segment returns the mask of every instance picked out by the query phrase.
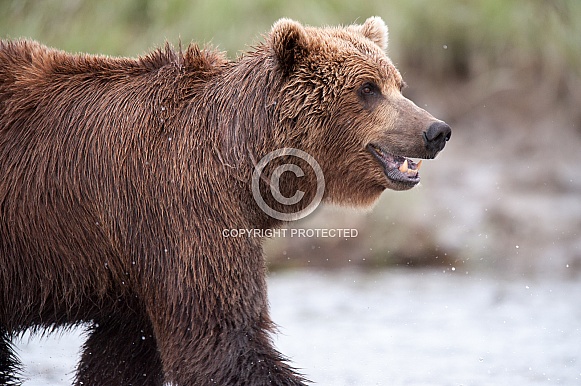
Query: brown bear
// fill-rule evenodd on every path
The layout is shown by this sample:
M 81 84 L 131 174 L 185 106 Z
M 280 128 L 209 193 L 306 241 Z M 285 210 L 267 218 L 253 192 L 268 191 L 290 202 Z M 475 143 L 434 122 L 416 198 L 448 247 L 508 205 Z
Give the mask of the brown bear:
M 276 149 L 298 149 L 316 160 L 325 182 L 322 200 L 342 205 L 368 206 L 387 188 L 403 191 L 419 183 L 419 164 L 405 157 L 434 158 L 450 137 L 450 128 L 403 97 L 404 80 L 386 55 L 387 29 L 381 18 L 373 17 L 360 24 L 341 28 L 312 28 L 287 19 L 276 22 L 262 44 L 233 62 L 212 48 L 201 49 L 192 43 L 184 52 L 167 46 L 137 59 L 68 54 L 31 41 L 1 41 L 0 48 L 0 384 L 18 384 L 19 362 L 10 340 L 28 328 L 37 331 L 79 325 L 90 326 L 74 381 L 79 385 L 301 385 L 308 382 L 273 348 L 261 237 L 224 237 L 224 229 L 273 229 L 285 222 L 268 215 L 256 201 L 253 188 L 257 163 Z M 287 154 L 270 162 L 257 182 L 265 203 L 283 214 L 301 209 L 316 195 L 319 174 L 308 168 L 303 157 Z M 284 198 L 300 191 L 303 199 L 286 205 L 269 189 L 276 178 Z M 306 170 L 303 174 L 291 168 L 279 169 L 291 163 Z

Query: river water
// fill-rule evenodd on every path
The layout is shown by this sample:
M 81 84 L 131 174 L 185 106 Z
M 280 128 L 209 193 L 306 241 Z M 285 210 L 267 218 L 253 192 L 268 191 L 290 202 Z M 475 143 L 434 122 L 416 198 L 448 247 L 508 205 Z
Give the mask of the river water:
M 405 270 L 371 271 L 290 271 L 273 273 L 268 281 L 272 317 L 279 326 L 279 333 L 275 338 L 275 345 L 310 379 L 319 385 L 418 385 L 466 386 L 581 385 L 581 280 L 555 278 L 497 277 L 490 274 L 472 274 L 453 269 Z M 52 385 L 70 385 L 82 338 L 82 331 L 76 330 L 41 338 L 24 336 L 17 345 L 25 365 L 25 386 Z

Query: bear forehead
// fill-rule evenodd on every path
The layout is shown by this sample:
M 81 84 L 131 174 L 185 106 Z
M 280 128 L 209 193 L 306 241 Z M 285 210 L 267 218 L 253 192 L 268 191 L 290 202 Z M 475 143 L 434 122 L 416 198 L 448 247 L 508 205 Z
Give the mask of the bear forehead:
M 363 77 L 377 78 L 393 82 L 398 86 L 402 81 L 401 75 L 383 49 L 381 49 L 378 45 L 361 34 L 349 29 L 340 27 L 319 28 L 311 27 L 305 27 L 306 30 L 310 37 L 308 55 L 313 62 L 320 66 L 333 66 L 339 64 L 345 69 L 351 68 Z

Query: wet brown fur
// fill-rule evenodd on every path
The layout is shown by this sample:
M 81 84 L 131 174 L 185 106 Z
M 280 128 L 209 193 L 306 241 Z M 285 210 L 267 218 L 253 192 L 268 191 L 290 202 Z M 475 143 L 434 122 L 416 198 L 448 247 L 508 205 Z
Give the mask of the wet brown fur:
M 272 346 L 261 239 L 255 238 L 224 238 L 223 229 L 272 227 L 281 224 L 263 213 L 253 200 L 250 181 L 255 162 L 270 151 L 284 147 L 299 148 L 313 155 L 322 166 L 327 184 L 324 200 L 346 205 L 369 205 L 386 188 L 399 189 L 387 180 L 379 164 L 364 147 L 377 140 L 408 156 L 433 157 L 425 152 L 421 132 L 433 118 L 400 95 L 401 77 L 384 53 L 388 33 L 380 19 L 374 18 L 358 27 L 315 29 L 283 18 L 255 50 L 231 62 L 219 52 L 191 45 L 182 53 L 167 46 L 139 59 L 67 54 L 28 40 L 0 42 L 0 379 L 0 383 L 18 383 L 14 371 L 19 366 L 9 341 L 25 329 L 51 329 L 89 322 L 89 334 L 76 374 L 76 383 L 86 385 L 239 385 L 301 385 L 304 381 Z M 362 102 L 356 91 L 367 78 L 379 83 L 384 97 L 372 105 Z M 308 176 L 301 180 L 287 180 L 291 192 L 299 187 L 312 197 L 315 180 Z

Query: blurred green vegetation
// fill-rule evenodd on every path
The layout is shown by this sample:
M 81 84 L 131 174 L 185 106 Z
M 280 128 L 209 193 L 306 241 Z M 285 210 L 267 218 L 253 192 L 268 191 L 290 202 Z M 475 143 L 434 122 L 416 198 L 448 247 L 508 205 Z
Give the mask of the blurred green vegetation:
M 382 0 L 350 1 L 342 0 L 326 1 L 246 0 L 238 1 L 216 0 L 103 0 L 99 1 L 79 0 L 0 0 L 0 38 L 28 37 L 65 50 L 131 56 L 143 53 L 167 40 L 177 45 L 180 39 L 184 45 L 192 41 L 201 43 L 209 42 L 228 52 L 231 57 L 255 44 L 278 17 L 290 17 L 310 25 L 334 25 L 361 22 L 370 15 L 379 15 L 385 19 L 390 29 L 390 53 L 396 63 L 426 72 L 430 75 L 467 77 L 475 73 L 499 66 L 530 68 L 536 71 L 581 71 L 581 1 L 575 0 Z

